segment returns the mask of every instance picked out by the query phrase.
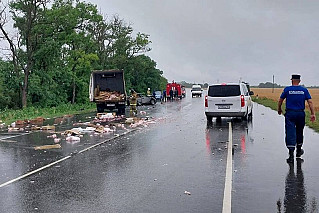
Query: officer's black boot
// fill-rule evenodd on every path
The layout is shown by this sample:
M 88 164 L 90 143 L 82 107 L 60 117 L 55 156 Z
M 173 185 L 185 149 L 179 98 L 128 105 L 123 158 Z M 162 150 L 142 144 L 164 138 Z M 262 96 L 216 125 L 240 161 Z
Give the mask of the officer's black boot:
M 286 159 L 287 163 L 294 163 L 294 150 L 293 149 L 289 149 L 289 158 Z
M 302 156 L 304 154 L 304 150 L 302 149 L 300 145 L 297 145 L 296 158 L 301 158 L 301 154 Z

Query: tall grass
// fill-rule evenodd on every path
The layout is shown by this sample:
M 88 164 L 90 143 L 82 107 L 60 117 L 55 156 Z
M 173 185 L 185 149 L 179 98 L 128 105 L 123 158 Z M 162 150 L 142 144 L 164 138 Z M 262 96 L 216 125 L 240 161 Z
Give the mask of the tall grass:
M 44 108 L 30 107 L 18 110 L 6 109 L 2 111 L 0 111 L 0 120 L 5 123 L 8 124 L 14 121 L 19 120 L 32 119 L 38 117 L 50 118 L 52 117 L 61 116 L 67 114 L 76 114 L 81 112 L 81 113 L 93 111 L 96 109 L 96 105 L 93 103 L 88 103 L 86 104 L 62 104 L 57 107 Z
M 277 111 L 278 103 L 278 102 L 271 99 L 266 98 L 264 97 L 260 98 L 252 97 L 252 100 L 255 102 L 270 108 L 276 111 Z M 305 110 L 306 114 L 306 125 L 313 129 L 317 132 L 319 132 L 319 120 L 318 122 L 319 116 L 319 112 L 315 112 L 317 120 L 315 122 L 311 122 L 310 119 L 310 111 L 307 109 Z M 282 110 L 283 108 L 283 113 L 285 113 L 284 108 L 285 110 L 285 105 L 283 102 Z

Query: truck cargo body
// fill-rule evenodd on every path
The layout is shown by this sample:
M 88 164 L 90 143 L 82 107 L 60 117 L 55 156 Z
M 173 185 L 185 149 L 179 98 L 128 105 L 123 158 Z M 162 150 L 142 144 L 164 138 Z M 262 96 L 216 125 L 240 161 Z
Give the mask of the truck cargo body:
M 97 110 L 99 113 L 104 111 L 105 109 L 112 110 L 117 109 L 119 114 L 125 114 L 126 94 L 125 85 L 124 74 L 123 70 L 96 70 L 91 73 L 90 82 L 90 89 L 89 94 L 91 102 L 95 102 L 97 105 Z

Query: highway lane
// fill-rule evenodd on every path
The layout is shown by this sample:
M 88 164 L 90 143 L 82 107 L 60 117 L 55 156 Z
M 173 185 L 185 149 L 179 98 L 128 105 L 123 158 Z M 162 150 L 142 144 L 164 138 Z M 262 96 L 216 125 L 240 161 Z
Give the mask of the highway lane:
M 232 182 L 232 212 L 275 212 L 279 209 L 284 212 L 290 208 L 298 208 L 317 213 L 318 187 L 315 181 L 319 178 L 316 166 L 318 155 L 316 155 L 318 135 L 306 127 L 305 134 L 305 151 L 304 162 L 291 169 L 285 161 L 287 153 L 284 143 L 283 117 L 279 116 L 274 111 L 254 103 L 254 116 L 251 122 L 241 121 L 237 119 L 222 119 L 221 123 L 214 120 L 212 124 L 207 124 L 204 112 L 204 98 L 192 98 L 188 96 L 184 100 L 139 108 L 155 119 L 155 123 L 100 145 L 80 154 L 73 155 L 67 160 L 4 187 L 0 188 L 0 209 L 9 212 L 161 212 L 222 212 L 224 194 L 229 128 L 229 122 L 232 123 L 232 137 L 234 148 Z M 0 184 L 40 167 L 48 164 L 106 139 L 105 138 L 84 136 L 79 144 L 68 144 L 63 142 L 60 150 L 35 151 L 29 143 L 45 144 L 47 134 L 40 132 L 15 138 L 15 144 L 0 144 L 1 175 Z M 73 122 L 88 119 L 94 115 L 84 115 Z M 74 124 L 71 122 L 60 129 L 66 129 Z M 296 192 L 300 199 L 290 195 Z

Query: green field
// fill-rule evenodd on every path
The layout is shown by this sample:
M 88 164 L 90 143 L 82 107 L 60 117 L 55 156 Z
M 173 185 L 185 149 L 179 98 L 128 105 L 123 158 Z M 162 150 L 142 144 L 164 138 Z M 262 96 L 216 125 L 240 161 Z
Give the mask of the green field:
M 276 111 L 277 111 L 278 102 L 271 99 L 265 98 L 260 98 L 252 97 L 253 101 L 260 104 L 270 108 Z M 319 113 L 317 112 L 316 111 L 316 116 L 317 120 L 315 122 L 311 122 L 310 119 L 310 111 L 308 110 L 306 110 L 306 125 L 313 129 L 317 132 L 319 132 L 319 123 L 318 121 L 319 117 Z M 284 103 L 282 107 L 284 114 L 285 105 Z

